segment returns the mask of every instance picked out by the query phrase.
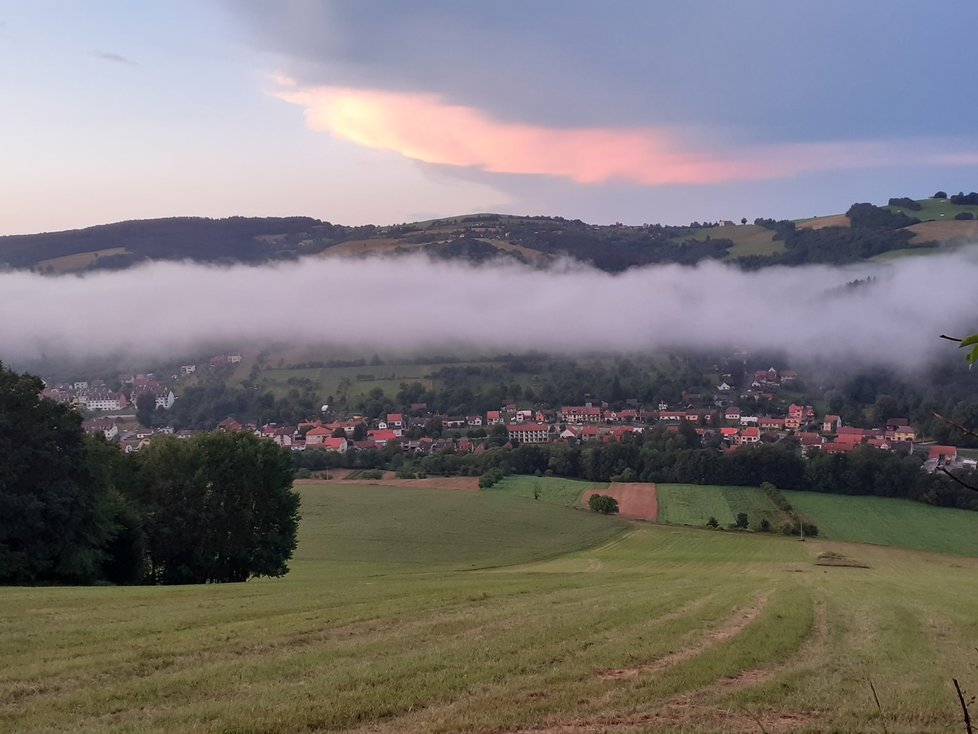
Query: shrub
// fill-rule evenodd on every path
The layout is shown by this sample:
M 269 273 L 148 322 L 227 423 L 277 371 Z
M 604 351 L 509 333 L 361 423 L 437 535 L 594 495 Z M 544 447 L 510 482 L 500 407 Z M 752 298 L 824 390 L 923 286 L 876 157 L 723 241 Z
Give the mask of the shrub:
M 742 529 L 746 529 L 749 524 L 749 519 L 748 514 L 744 512 L 737 513 L 736 523 L 736 527 Z
M 946 199 L 949 197 L 948 196 L 947 192 L 943 191 L 938 191 L 930 198 L 937 199 Z
M 711 516 L 708 520 L 706 524 L 709 527 L 715 529 L 719 526 L 719 522 L 716 517 Z
M 767 518 L 763 518 L 760 524 L 759 528 L 761 532 L 771 532 L 771 523 Z
M 311 478 L 312 474 L 311 470 L 307 468 L 302 468 L 295 470 L 294 475 L 295 479 L 307 479 Z
M 974 213 L 969 212 L 960 212 L 954 216 L 954 220 L 971 220 L 975 219 Z
M 591 510 L 597 512 L 604 514 L 614 514 L 619 512 L 619 508 L 618 501 L 609 495 L 593 494 L 588 498 L 588 505 Z

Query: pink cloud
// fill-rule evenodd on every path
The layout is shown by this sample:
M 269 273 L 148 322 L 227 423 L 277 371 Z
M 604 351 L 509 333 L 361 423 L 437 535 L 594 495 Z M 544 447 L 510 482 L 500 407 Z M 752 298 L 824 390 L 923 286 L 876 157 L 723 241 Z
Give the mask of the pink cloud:
M 304 108 L 307 126 L 370 148 L 391 151 L 427 163 L 478 168 L 489 172 L 559 176 L 585 185 L 618 180 L 648 185 L 721 183 L 733 181 L 780 178 L 811 171 L 859 168 L 908 162 L 908 144 L 877 142 L 844 142 L 783 144 L 728 151 L 718 144 L 704 143 L 679 130 L 664 128 L 598 128 L 562 129 L 499 121 L 472 107 L 448 104 L 436 95 L 336 87 L 305 87 L 284 78 L 274 96 Z

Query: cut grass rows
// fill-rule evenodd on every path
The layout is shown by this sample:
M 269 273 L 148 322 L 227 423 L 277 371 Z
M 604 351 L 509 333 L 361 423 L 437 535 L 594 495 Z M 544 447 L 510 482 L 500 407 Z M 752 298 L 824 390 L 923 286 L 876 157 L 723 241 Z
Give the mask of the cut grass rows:
M 717 533 L 643 523 L 636 525 L 519 496 L 518 483 L 505 492 L 479 494 L 313 483 L 303 486 L 303 518 L 293 572 L 286 577 L 237 585 L 161 588 L 21 588 L 0 590 L 0 732 L 248 732 L 272 734 L 301 731 L 448 732 L 589 731 L 716 732 L 797 731 L 882 731 L 866 680 L 875 681 L 892 734 L 954 731 L 959 713 L 947 684 L 952 674 L 970 681 L 978 626 L 977 560 L 818 540 L 809 542 L 749 533 Z M 825 549 L 858 557 L 868 568 L 822 568 L 812 562 Z M 608 669 L 637 669 L 629 678 L 602 678 Z M 751 498 L 727 492 L 728 506 Z

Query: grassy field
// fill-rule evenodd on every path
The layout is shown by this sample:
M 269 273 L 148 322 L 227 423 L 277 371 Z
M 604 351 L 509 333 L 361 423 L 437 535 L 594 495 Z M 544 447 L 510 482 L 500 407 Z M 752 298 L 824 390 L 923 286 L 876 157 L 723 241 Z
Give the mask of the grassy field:
M 969 212 L 978 217 L 978 206 L 964 205 L 960 206 L 952 204 L 946 199 L 922 199 L 916 201 L 923 207 L 918 211 L 911 211 L 898 207 L 885 207 L 895 212 L 899 211 L 909 216 L 919 219 L 924 222 L 944 219 L 952 220 L 956 214 L 963 212 Z
M 723 526 L 734 523 L 738 513 L 747 512 L 751 529 L 759 527 L 763 519 L 767 519 L 777 528 L 784 519 L 770 499 L 756 488 L 723 486 L 674 484 L 658 484 L 657 494 L 660 510 L 659 521 L 664 523 L 702 527 L 713 516 Z
M 303 487 L 304 515 L 293 571 L 287 577 L 244 584 L 162 588 L 9 588 L 0 590 L 0 731 L 23 732 L 408 732 L 560 733 L 637 732 L 963 732 L 949 679 L 955 675 L 969 691 L 978 685 L 974 646 L 978 633 L 978 560 L 840 543 L 649 525 L 626 526 L 621 521 L 511 496 L 312 484 Z M 822 567 L 815 560 L 826 551 L 856 559 L 869 568 Z M 868 682 L 875 685 L 885 717 L 881 722 Z
M 847 497 L 808 492 L 784 492 L 786 497 L 793 507 L 811 517 L 825 538 L 883 545 L 911 549 L 974 556 L 978 556 L 978 513 L 931 506 L 911 501 L 873 497 Z
M 123 247 L 115 247 L 63 256 L 39 261 L 36 266 L 38 270 L 47 269 L 59 273 L 83 270 L 93 264 L 98 258 L 113 255 L 126 254 L 130 251 Z
M 537 491 L 540 501 L 568 507 L 579 507 L 582 494 L 585 490 L 592 489 L 597 492 L 608 487 L 607 483 L 591 483 L 586 481 L 553 477 L 538 477 L 519 475 L 507 476 L 485 493 L 491 494 L 533 499 Z
M 831 540 L 878 544 L 907 549 L 978 556 L 978 513 L 931 506 L 911 501 L 872 497 L 853 497 L 781 490 L 794 509 L 818 526 L 821 537 Z M 724 526 L 734 522 L 738 512 L 747 512 L 751 529 L 757 529 L 765 516 L 775 529 L 787 518 L 776 509 L 770 499 L 757 488 L 703 485 L 659 484 L 656 489 L 660 510 L 659 520 L 664 523 L 703 527 L 712 515 Z

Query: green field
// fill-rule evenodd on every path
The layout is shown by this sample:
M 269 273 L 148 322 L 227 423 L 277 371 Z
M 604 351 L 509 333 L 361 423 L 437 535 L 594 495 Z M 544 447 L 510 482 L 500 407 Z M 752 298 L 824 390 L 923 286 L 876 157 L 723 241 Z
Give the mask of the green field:
M 751 529 L 759 527 L 763 519 L 767 519 L 777 528 L 784 519 L 770 499 L 757 488 L 729 486 L 674 484 L 661 484 L 657 486 L 660 522 L 679 525 L 704 526 L 710 517 L 715 517 L 722 527 L 734 523 L 738 513 L 744 512 L 748 514 Z
M 871 497 L 850 497 L 807 492 L 782 491 L 792 506 L 812 518 L 826 539 L 871 543 L 910 549 L 978 556 L 978 512 L 942 508 L 906 500 Z
M 591 489 L 599 491 L 608 487 L 607 483 L 593 483 L 582 480 L 568 479 L 553 477 L 538 477 L 518 475 L 514 475 L 504 478 L 485 493 L 490 494 L 534 499 L 536 492 L 540 501 L 568 507 L 578 507 L 583 493 L 587 490 Z
M 911 501 L 874 497 L 854 497 L 781 490 L 794 509 L 819 528 L 820 537 L 830 540 L 877 544 L 907 549 L 978 556 L 978 513 L 931 506 Z M 757 529 L 765 516 L 775 529 L 787 518 L 778 512 L 769 498 L 757 488 L 703 485 L 661 484 L 657 487 L 660 523 L 703 527 L 712 515 L 723 527 L 734 522 L 739 511 L 748 513 L 751 529 Z
M 916 201 L 923 207 L 918 211 L 913 211 L 898 207 L 884 207 L 894 212 L 900 212 L 923 221 L 933 221 L 941 219 L 953 220 L 956 214 L 963 212 L 969 212 L 978 217 L 978 206 L 968 205 L 955 205 L 946 199 L 922 199 Z M 958 192 L 947 192 L 952 195 Z
M 293 572 L 281 579 L 195 587 L 4 588 L 0 594 L 0 732 L 201 732 L 283 734 L 297 732 L 447 732 L 587 734 L 601 732 L 963 732 L 949 678 L 957 676 L 968 691 L 978 686 L 974 645 L 978 635 L 978 560 L 818 540 L 804 543 L 776 536 L 627 523 L 592 514 L 500 493 L 472 493 L 321 484 L 303 485 L 303 518 Z M 817 554 L 829 551 L 855 559 L 870 568 L 816 566 Z M 873 702 L 870 680 L 879 694 L 884 720 Z

